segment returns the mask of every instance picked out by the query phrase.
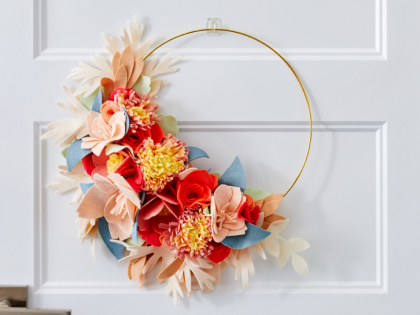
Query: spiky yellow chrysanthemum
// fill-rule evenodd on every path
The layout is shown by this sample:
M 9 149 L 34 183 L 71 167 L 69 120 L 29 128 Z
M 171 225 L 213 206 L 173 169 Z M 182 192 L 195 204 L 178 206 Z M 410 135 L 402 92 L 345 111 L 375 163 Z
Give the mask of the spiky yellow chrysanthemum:
M 207 255 L 210 251 L 207 244 L 212 240 L 210 217 L 198 212 L 192 215 L 186 215 L 180 223 L 176 234 L 172 236 L 170 240 L 177 252 L 177 257 L 182 257 L 185 255 L 194 256 L 198 257 Z
M 144 141 L 143 147 L 139 150 L 137 163 L 140 164 L 143 173 L 144 183 L 144 190 L 155 193 L 160 190 L 180 172 L 185 168 L 184 162 L 188 161 L 188 150 L 186 150 L 180 140 L 169 134 L 161 143 L 155 144 L 153 140 L 150 138 Z

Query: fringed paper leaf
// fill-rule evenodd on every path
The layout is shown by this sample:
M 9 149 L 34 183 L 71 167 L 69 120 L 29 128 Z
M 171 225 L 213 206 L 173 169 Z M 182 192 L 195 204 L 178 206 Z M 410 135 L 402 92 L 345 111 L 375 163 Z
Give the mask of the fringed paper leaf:
M 177 275 L 178 279 L 182 279 L 182 276 L 185 280 L 187 290 L 190 294 L 192 288 L 191 279 L 191 275 L 194 274 L 202 290 L 206 287 L 212 290 L 214 289 L 212 282 L 216 279 L 201 268 L 208 269 L 214 268 L 209 264 L 201 264 L 198 266 L 192 261 L 190 257 L 186 256 L 183 264 L 179 270 L 176 275 Z
M 115 79 L 111 67 L 102 55 L 96 53 L 96 58 L 92 57 L 90 58 L 96 67 L 90 65 L 83 62 L 80 62 L 81 67 L 73 69 L 71 73 L 67 78 L 74 80 L 81 80 L 81 87 L 72 94 L 75 96 L 83 95 L 84 98 L 86 98 L 92 94 L 99 86 L 102 78 L 106 78 Z
M 86 127 L 86 118 L 89 112 L 81 103 L 77 98 L 73 96 L 70 90 L 66 86 L 62 86 L 64 91 L 70 101 L 72 105 L 68 105 L 58 102 L 57 105 L 67 111 L 76 118 L 54 122 L 48 125 L 46 129 L 51 129 L 40 137 L 40 139 L 46 139 L 52 137 L 57 136 L 54 142 L 55 145 L 59 144 L 63 147 L 70 145 L 75 139 L 80 139 L 88 134 Z
M 224 184 L 229 186 L 240 187 L 242 192 L 246 191 L 245 190 L 246 183 L 245 172 L 243 167 L 238 157 L 236 157 L 234 161 L 225 172 L 218 181 L 220 185 Z
M 70 173 L 66 166 L 59 166 L 60 170 L 61 168 L 60 174 L 65 177 L 56 177 L 52 178 L 56 181 L 56 183 L 47 185 L 46 187 L 56 190 L 56 194 L 61 194 L 69 191 L 75 189 L 77 189 L 70 203 L 73 204 L 77 202 L 82 198 L 83 194 L 81 189 L 79 185 L 82 183 L 91 183 L 94 181 L 86 173 L 82 164 L 77 164 Z
M 169 278 L 167 287 L 166 292 L 166 296 L 167 296 L 172 293 L 175 307 L 177 304 L 177 297 L 178 293 L 181 297 L 184 297 L 179 281 L 176 275 L 173 276 Z
M 176 72 L 179 68 L 171 67 L 182 59 L 182 57 L 179 57 L 171 59 L 171 54 L 168 54 L 158 65 L 158 57 L 153 58 L 150 62 L 147 63 L 143 71 L 143 75 L 153 78 L 158 75 Z
M 195 147 L 187 147 L 185 148 L 190 150 L 188 154 L 188 159 L 187 163 L 189 163 L 194 160 L 200 158 L 204 157 L 209 158 L 208 154 L 203 150 L 199 148 Z

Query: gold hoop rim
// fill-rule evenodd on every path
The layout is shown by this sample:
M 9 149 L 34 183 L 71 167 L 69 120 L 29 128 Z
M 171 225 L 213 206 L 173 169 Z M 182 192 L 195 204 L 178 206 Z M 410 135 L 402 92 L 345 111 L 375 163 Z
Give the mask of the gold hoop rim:
M 241 32 L 233 30 L 218 28 L 212 29 L 206 28 L 204 29 L 200 29 L 194 30 L 177 35 L 165 41 L 157 46 L 148 53 L 143 59 L 146 60 L 151 54 L 164 45 L 169 42 L 177 38 L 190 34 L 207 31 L 217 31 L 228 32 L 238 34 L 252 39 L 260 43 L 271 50 L 273 52 L 285 63 L 292 72 L 299 84 L 302 91 L 304 95 L 308 110 L 310 123 L 310 134 L 308 147 L 306 155 L 302 166 L 296 178 L 291 185 L 283 195 L 285 197 L 294 186 L 300 177 L 306 164 L 309 154 L 311 146 L 312 138 L 312 116 L 311 109 L 307 94 L 299 77 L 290 64 L 286 61 L 284 57 L 273 48 L 267 44 L 260 40 L 248 34 Z

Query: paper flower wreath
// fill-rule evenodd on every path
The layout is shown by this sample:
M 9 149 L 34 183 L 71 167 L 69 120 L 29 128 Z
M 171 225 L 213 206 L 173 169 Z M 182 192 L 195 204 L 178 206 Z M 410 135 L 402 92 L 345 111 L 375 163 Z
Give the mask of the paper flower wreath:
M 112 55 L 111 65 L 99 54 L 91 58 L 95 66 L 80 62 L 81 67 L 73 70 L 69 78 L 81 81 L 81 87 L 74 92 L 62 87 L 72 105 L 57 103 L 75 118 L 51 123 L 41 139 L 56 137 L 54 144 L 60 144 L 68 165 L 59 167 L 63 176 L 55 178 L 56 183 L 46 186 L 62 193 L 77 189 L 71 204 L 78 203 L 77 214 L 80 225 L 79 238 L 91 237 L 91 253 L 95 259 L 95 237 L 99 234 L 111 253 L 120 261 L 128 261 L 128 277 L 142 287 L 148 273 L 159 264 L 157 278 L 160 284 L 167 280 L 167 295 L 172 293 L 176 304 L 177 294 L 183 296 L 185 290 L 190 295 L 194 276 L 202 290 L 209 293 L 220 281 L 222 268 L 236 267 L 236 280 L 241 274 L 244 287 L 248 287 L 248 272 L 253 276 L 255 272 L 250 253 L 252 248 L 263 260 L 267 259 L 263 247 L 276 258 L 280 267 L 284 267 L 291 255 L 293 266 L 298 273 L 308 275 L 307 263 L 296 252 L 306 250 L 310 245 L 301 238 L 284 239 L 279 234 L 290 221 L 275 213 L 284 194 L 270 194 L 258 189 L 246 188 L 245 173 L 238 156 L 222 176 L 194 168 L 192 161 L 208 156 L 202 149 L 188 146 L 176 137 L 178 132 L 177 121 L 173 116 L 155 113 L 159 107 L 154 100 L 162 86 L 167 84 L 158 75 L 177 71 L 173 66 L 180 58 L 171 59 L 170 54 L 159 63 L 156 58 L 145 64 L 144 59 L 155 38 L 140 44 L 143 28 L 136 15 L 134 23 L 128 23 L 128 29 L 121 38 L 124 48 L 121 49 L 115 38 L 105 34 L 106 48 Z M 130 254 L 122 258 L 124 247 Z

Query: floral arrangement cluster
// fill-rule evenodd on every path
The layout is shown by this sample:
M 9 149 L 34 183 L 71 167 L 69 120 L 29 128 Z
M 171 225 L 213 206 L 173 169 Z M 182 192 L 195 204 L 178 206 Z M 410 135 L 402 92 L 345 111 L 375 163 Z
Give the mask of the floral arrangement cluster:
M 222 175 L 193 167 L 193 161 L 208 156 L 202 149 L 188 146 L 176 137 L 178 130 L 176 119 L 171 115 L 158 114 L 159 106 L 155 101 L 160 88 L 167 83 L 156 76 L 177 71 L 173 66 L 178 60 L 167 56 L 158 64 L 157 57 L 145 65 L 144 58 L 154 38 L 140 45 L 143 28 L 136 17 L 134 23 L 129 23 L 122 36 L 123 50 L 115 38 L 105 34 L 106 47 L 112 55 L 111 65 L 99 54 L 93 60 L 95 66 L 83 63 L 71 73 L 70 78 L 81 81 L 81 87 L 73 93 L 65 86 L 64 90 L 72 105 L 57 104 L 73 115 L 73 119 L 51 123 L 42 138 L 56 137 L 55 143 L 62 146 L 67 165 L 60 166 L 62 177 L 54 178 L 56 182 L 47 186 L 61 193 L 77 189 L 71 203 L 78 203 L 77 214 L 80 225 L 79 235 L 83 240 L 90 236 L 92 254 L 95 259 L 95 237 L 99 235 L 113 255 L 121 261 L 128 261 L 128 278 L 138 282 L 140 289 L 145 283 L 145 277 L 160 262 L 157 278 L 159 282 L 167 281 L 167 295 L 173 293 L 175 304 L 178 295 L 191 294 L 194 277 L 202 291 L 209 292 L 220 282 L 221 270 L 229 266 L 236 269 L 236 279 L 242 276 L 243 286 L 248 287 L 248 273 L 255 273 L 250 251 L 254 250 L 262 259 L 266 259 L 264 248 L 276 258 L 281 268 L 291 258 L 295 270 L 304 275 L 308 274 L 307 263 L 296 252 L 306 250 L 310 245 L 299 237 L 287 240 L 278 235 L 290 221 L 275 213 L 282 199 L 283 194 L 270 194 L 258 189 L 246 188 L 245 173 L 238 157 Z M 131 253 L 123 257 L 124 247 Z

